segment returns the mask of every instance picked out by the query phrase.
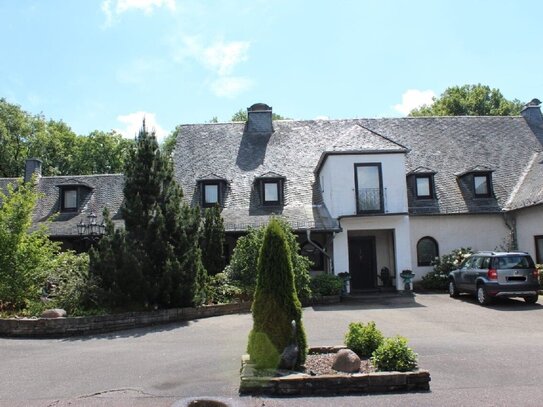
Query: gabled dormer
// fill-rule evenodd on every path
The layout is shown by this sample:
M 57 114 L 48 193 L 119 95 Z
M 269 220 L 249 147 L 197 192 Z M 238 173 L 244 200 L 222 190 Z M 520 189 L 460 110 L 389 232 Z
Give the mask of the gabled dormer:
M 429 168 L 420 166 L 407 174 L 407 180 L 408 186 L 412 192 L 413 200 L 432 200 L 436 199 L 436 192 L 434 178 L 436 172 Z
M 61 213 L 72 212 L 80 212 L 88 198 L 92 193 L 94 189 L 91 185 L 75 180 L 65 180 L 67 181 L 56 185 L 59 190 L 59 210 Z
M 260 198 L 261 204 L 265 206 L 280 206 L 284 205 L 284 187 L 287 179 L 283 176 L 274 172 L 268 172 L 256 178 L 255 179 L 255 187 L 257 188 Z
M 467 185 L 474 199 L 481 198 L 493 198 L 494 196 L 493 192 L 492 177 L 493 170 L 489 167 L 482 165 L 478 165 L 463 172 L 455 174 L 465 185 Z
M 211 207 L 217 205 L 224 206 L 224 201 L 226 193 L 227 180 L 215 174 L 212 173 L 208 175 L 197 180 L 199 190 L 201 199 L 200 198 L 200 203 L 201 207 Z

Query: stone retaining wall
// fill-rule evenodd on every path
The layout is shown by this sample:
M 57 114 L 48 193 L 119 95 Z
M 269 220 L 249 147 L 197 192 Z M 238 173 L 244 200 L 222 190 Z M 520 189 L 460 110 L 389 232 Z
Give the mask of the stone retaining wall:
M 346 374 L 312 376 L 302 373 L 293 373 L 282 376 L 263 376 L 256 374 L 255 366 L 251 364 L 249 355 L 243 355 L 242 362 L 239 393 L 244 395 L 291 396 L 325 396 L 370 393 L 405 392 L 414 391 L 426 391 L 430 389 L 429 383 L 431 379 L 429 371 L 423 369 L 407 372 L 381 372 Z M 337 347 L 330 347 L 310 348 L 309 353 L 323 353 L 340 349 L 345 347 L 339 346 Z
M 60 337 L 109 332 L 160 324 L 164 324 L 210 317 L 230 314 L 250 312 L 251 302 L 239 303 L 204 306 L 193 308 L 179 308 L 146 312 L 134 312 L 110 315 L 82 317 L 25 319 L 0 319 L 0 336 L 5 337 Z

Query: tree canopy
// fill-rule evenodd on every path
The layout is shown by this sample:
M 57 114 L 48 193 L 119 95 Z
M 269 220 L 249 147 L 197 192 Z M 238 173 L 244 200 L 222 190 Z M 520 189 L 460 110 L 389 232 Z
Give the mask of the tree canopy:
M 115 132 L 92 131 L 88 136 L 77 135 L 65 122 L 45 118 L 41 115 L 32 115 L 23 110 L 20 106 L 8 103 L 3 97 L 0 101 L 0 177 L 18 177 L 22 175 L 24 170 L 24 163 L 27 158 L 34 157 L 41 159 L 43 163 L 42 170 L 43 175 L 81 175 L 103 173 L 117 173 L 123 170 L 129 148 L 134 144 L 133 140 L 124 139 L 121 135 Z
M 233 122 L 242 122 L 247 121 L 248 117 L 248 114 L 246 110 L 242 109 L 239 110 L 233 114 L 230 121 Z M 272 112 L 272 120 L 286 120 L 287 118 L 280 115 Z
M 408 116 L 506 116 L 519 115 L 524 103 L 516 99 L 510 100 L 506 99 L 498 89 L 491 89 L 489 86 L 478 84 L 472 85 L 455 86 L 447 88 L 438 98 L 433 98 L 433 103 L 430 105 L 425 105 L 410 112 Z

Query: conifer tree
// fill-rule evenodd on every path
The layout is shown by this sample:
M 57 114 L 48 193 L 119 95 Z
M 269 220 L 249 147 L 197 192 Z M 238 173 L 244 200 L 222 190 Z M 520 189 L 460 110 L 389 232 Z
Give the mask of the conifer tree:
M 124 202 L 122 208 L 122 215 L 125 222 L 126 233 L 108 231 L 104 245 L 98 245 L 99 255 L 91 257 L 96 262 L 95 269 L 100 270 L 101 257 L 109 257 L 113 244 L 120 245 L 113 253 L 115 259 L 113 276 L 115 280 L 111 282 L 113 292 L 122 298 L 139 299 L 140 305 L 166 307 L 192 305 L 201 298 L 201 285 L 205 278 L 199 247 L 200 222 L 199 211 L 191 208 L 182 200 L 183 192 L 173 178 L 173 168 L 170 160 L 161 153 L 154 132 L 148 133 L 144 123 L 138 135 L 125 170 Z M 130 280 L 132 276 L 139 283 L 137 287 Z M 108 238 L 112 234 L 117 237 Z
M 222 272 L 225 266 L 224 251 L 225 232 L 223 220 L 220 213 L 220 208 L 217 206 L 205 209 L 203 232 L 201 244 L 203 263 L 208 275 L 212 276 Z
M 291 343 L 297 344 L 299 350 L 297 364 L 299 366 L 304 363 L 307 352 L 306 336 L 302 322 L 302 308 L 296 293 L 290 251 L 283 229 L 276 219 L 272 219 L 265 230 L 264 241 L 259 254 L 257 283 L 252 310 L 253 318 L 253 328 L 249 335 L 248 350 L 252 361 L 260 368 L 278 368 L 281 353 Z M 296 323 L 296 333 L 293 339 L 291 323 L 293 319 Z

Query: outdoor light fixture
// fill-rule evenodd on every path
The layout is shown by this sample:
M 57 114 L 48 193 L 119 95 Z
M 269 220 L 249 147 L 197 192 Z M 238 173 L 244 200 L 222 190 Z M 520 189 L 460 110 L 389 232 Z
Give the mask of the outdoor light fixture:
M 97 224 L 97 216 L 93 211 L 87 216 L 88 220 L 88 223 L 84 223 L 82 218 L 79 224 L 77 224 L 77 230 L 79 235 L 88 237 L 92 238 L 95 237 L 99 237 L 104 234 L 105 230 L 105 224 Z

